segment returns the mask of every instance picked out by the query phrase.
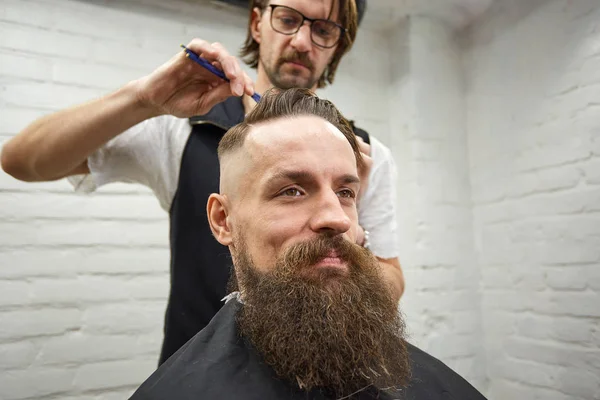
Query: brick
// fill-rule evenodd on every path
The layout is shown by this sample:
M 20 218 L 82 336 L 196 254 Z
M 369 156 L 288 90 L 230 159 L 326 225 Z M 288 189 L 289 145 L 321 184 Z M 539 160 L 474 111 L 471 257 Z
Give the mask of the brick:
M 464 312 L 460 312 L 454 313 L 452 320 L 453 326 L 453 332 L 457 334 L 471 334 L 475 332 L 480 332 L 482 323 L 480 314 L 475 312 Z
M 578 240 L 570 238 L 558 239 L 549 239 L 544 243 L 539 246 L 539 257 L 541 262 L 545 264 L 550 265 L 577 263 L 590 263 L 597 262 L 600 258 L 600 238 L 591 236 L 587 238 Z
M 131 298 L 131 294 L 129 289 L 130 285 L 126 278 L 121 277 L 86 276 L 73 279 L 58 279 L 38 278 L 32 284 L 32 302 L 40 304 L 76 305 L 82 302 L 103 302 L 110 301 L 112 302 L 124 300 Z
M 87 307 L 83 316 L 84 331 L 94 334 L 107 334 L 130 333 L 156 331 L 160 331 L 165 311 L 165 301 L 156 302 L 138 301 L 137 302 L 114 304 L 100 304 Z
M 83 196 L 70 193 L 58 194 L 50 193 L 41 195 L 37 193 L 28 192 L 6 193 L 0 195 L 3 200 L 20 206 L 16 209 L 11 207 L 0 209 L 0 219 L 13 220 L 31 220 L 40 218 L 57 219 L 68 219 L 77 220 L 98 218 L 116 220 L 120 219 L 127 220 L 152 221 L 163 222 L 168 218 L 168 214 L 161 209 L 158 200 L 150 194 L 133 196 L 125 195 L 93 195 Z
M 600 155 L 600 134 L 599 130 L 595 130 L 592 134 L 591 145 L 591 149 L 594 155 L 596 156 Z
M 506 202 L 483 204 L 479 205 L 473 208 L 474 219 L 481 225 L 491 225 L 501 223 L 508 223 L 515 220 L 516 209 L 518 205 L 513 202 L 505 201 Z
M 585 400 L 583 399 L 574 397 L 563 393 L 556 389 L 551 389 L 538 386 L 530 386 L 523 382 L 513 382 L 505 380 L 499 380 L 495 386 L 488 392 L 488 398 L 509 399 L 521 399 L 558 400 Z
M 490 289 L 485 291 L 482 295 L 483 304 L 485 308 L 483 309 L 506 311 L 504 310 L 517 311 L 522 311 L 526 309 L 526 305 L 525 300 L 516 295 L 516 291 L 507 289 L 501 290 L 492 290 Z
M 519 242 L 515 237 L 518 233 L 514 228 L 512 224 L 503 224 L 497 224 L 485 226 L 481 229 L 479 262 L 485 265 L 489 264 L 496 265 L 512 264 L 518 261 L 518 253 L 511 250 L 514 242 Z
M 140 276 L 140 277 L 133 279 L 128 282 L 128 290 L 133 298 L 140 299 L 163 300 L 167 298 L 169 291 L 169 286 L 170 280 L 163 276 Z
M 73 384 L 74 387 L 81 390 L 95 390 L 128 386 L 140 385 L 146 379 L 147 379 L 156 368 L 156 358 L 135 359 L 133 360 L 104 362 L 89 364 L 79 367 L 77 370 Z
M 93 42 L 91 38 L 75 35 L 65 32 L 58 32 L 43 28 L 19 25 L 0 21 L 0 48 L 11 50 L 17 50 L 23 52 L 48 56 L 57 56 L 62 58 L 79 59 L 83 60 L 88 58 L 91 54 L 90 47 Z M 35 42 L 35 46 L 31 45 Z M 38 94 L 42 94 L 41 90 Z
M 505 348 L 508 355 L 516 359 L 532 361 L 547 365 L 554 365 L 577 369 L 585 368 L 589 365 L 587 360 L 596 359 L 600 356 L 600 351 L 586 348 L 571 346 L 566 346 L 562 343 L 557 344 L 517 338 L 509 338 L 505 344 Z
M 600 290 L 600 263 L 595 263 L 597 264 L 588 265 L 585 269 L 583 273 L 587 278 L 588 287 L 596 292 Z
M 0 271 L 0 278 L 7 278 L 11 279 L 36 277 L 59 278 L 74 278 L 79 275 L 117 275 L 130 276 L 158 274 L 168 280 L 170 255 L 168 248 L 146 248 L 142 251 L 135 247 L 111 247 L 95 246 L 93 247 L 69 248 L 39 248 L 5 249 L 0 252 L 0 265 L 4 266 Z
M 7 339 L 21 339 L 44 335 L 60 334 L 69 330 L 79 329 L 81 326 L 81 311 L 74 308 L 50 308 L 46 309 L 10 311 L 0 312 L 0 340 Z
M 1 20 L 10 22 L 21 25 L 28 25 L 33 27 L 54 28 L 54 16 L 57 9 L 45 3 L 38 3 L 33 7 L 25 7 L 16 0 L 5 0 L 0 14 Z
M 589 345 L 594 346 L 594 339 L 593 337 L 594 327 L 598 325 L 596 319 L 572 318 L 568 317 L 560 318 L 553 317 L 552 322 L 552 329 L 550 329 L 550 334 L 552 338 L 558 341 L 577 344 L 580 345 Z
M 506 379 L 530 385 L 545 387 L 552 387 L 557 376 L 564 372 L 564 368 L 555 366 L 551 366 L 519 360 L 508 359 L 506 360 L 502 360 L 502 364 L 498 365 L 501 371 L 501 376 Z
M 55 111 L 89 101 L 98 97 L 104 94 L 102 90 L 88 87 L 82 87 L 70 86 L 45 82 L 41 83 L 25 81 L 20 81 L 15 78 L 0 83 L 0 89 L 4 89 L 4 95 L 8 104 L 14 106 L 26 106 L 39 108 L 43 108 L 50 111 Z
M 598 305 L 600 301 L 600 293 L 576 292 L 559 292 L 555 293 L 546 293 L 528 297 L 527 302 L 535 311 L 542 312 L 546 314 L 555 314 L 567 316 L 588 317 L 600 318 L 600 309 Z
M 516 331 L 519 336 L 532 339 L 546 340 L 552 336 L 552 330 L 555 319 L 547 316 L 531 314 L 526 314 L 518 319 Z
M 446 287 L 451 284 L 455 272 L 453 268 L 436 268 L 432 269 L 422 269 L 415 271 L 412 275 L 412 279 L 423 283 L 419 286 L 421 290 L 432 290 L 437 291 Z
M 0 76 L 5 76 L 30 79 L 40 81 L 50 80 L 51 76 L 51 69 L 48 68 L 49 60 L 43 58 L 43 57 L 19 54 L 14 52 L 9 52 L 0 50 L 0 56 L 2 60 L 0 64 Z
M 594 160 L 585 164 L 583 168 L 586 182 L 589 184 L 600 184 L 600 160 Z
M 50 338 L 44 341 L 39 355 L 36 360 L 36 364 L 46 366 L 57 365 L 84 365 L 101 361 L 122 360 L 126 359 L 133 360 L 144 356 L 149 357 L 158 356 L 159 347 L 150 348 L 138 344 L 143 335 L 90 335 L 78 331 L 76 332 L 69 332 L 64 335 Z M 141 341 L 144 345 L 150 341 Z
M 582 189 L 577 189 L 565 192 L 547 193 L 543 193 L 525 198 L 519 200 L 510 206 L 511 211 L 513 212 L 512 219 L 516 220 L 542 216 L 571 215 L 600 210 L 600 188 L 595 188 L 587 187 Z M 503 204 L 505 209 L 510 205 Z
M 175 49 L 168 53 L 164 54 L 160 52 L 150 51 L 139 46 L 128 43 L 122 43 L 118 41 L 111 42 L 107 41 L 95 41 L 93 45 L 92 59 L 103 64 L 129 67 L 138 70 L 145 70 L 146 74 L 151 72 L 169 60 L 177 50 Z
M 441 335 L 431 338 L 428 346 L 428 350 L 433 355 L 442 359 L 447 359 L 455 357 L 470 357 L 474 356 L 477 349 L 474 345 L 478 340 L 471 334 L 467 335 L 451 335 Z
M 67 193 L 75 195 L 73 186 L 65 179 L 49 182 L 23 182 L 16 179 L 5 173 L 0 173 L 0 186 L 6 192 L 28 192 L 41 194 L 50 193 Z M 151 190 L 144 186 L 138 184 L 124 183 L 114 183 L 98 189 L 97 193 L 106 194 L 120 194 L 145 195 L 152 194 Z M 4 142 L 9 138 L 2 137 L 0 140 Z M 4 194 L 0 193 L 0 200 Z M 49 114 L 45 110 L 43 114 Z
M 543 315 L 528 314 L 519 319 L 517 331 L 518 335 L 525 338 L 559 342 L 564 343 L 571 343 L 579 345 L 592 345 L 593 339 L 593 334 L 594 320 L 585 318 L 563 317 Z
M 600 376 L 592 371 L 588 368 L 571 368 L 560 376 L 557 385 L 562 391 L 570 395 L 580 397 L 584 399 L 589 399 L 596 398 L 600 393 Z
M 156 247 L 166 248 L 168 241 L 168 221 L 153 222 L 129 221 L 110 221 L 98 220 L 94 221 L 94 228 L 90 230 L 90 221 L 69 221 L 67 225 L 64 221 L 54 221 L 34 220 L 25 224 L 18 222 L 3 222 L 4 229 L 0 232 L 0 242 L 5 246 L 30 246 L 41 245 L 45 246 L 68 245 L 86 245 L 91 246 L 108 245 Z
M 439 304 L 444 304 L 455 312 L 467 310 L 472 310 L 476 307 L 473 303 L 473 293 L 463 290 L 461 291 L 425 292 L 414 292 L 410 298 L 403 299 L 404 303 L 403 307 L 406 311 L 409 308 L 417 315 L 430 312 L 430 310 L 435 310 L 439 309 Z
M 582 174 L 579 168 L 571 166 L 566 166 L 562 167 L 532 172 L 522 173 L 516 176 L 512 188 L 511 197 L 520 197 L 536 193 L 548 192 L 569 189 L 575 187 L 581 179 Z
M 0 126 L 0 134 L 11 137 L 15 135 L 35 120 L 47 114 L 45 111 L 22 107 L 4 108 L 0 108 L 0 120 L 2 123 Z M 4 144 L 6 138 L 0 143 Z M 4 185 L 2 185 L 3 189 Z
M 18 369 L 23 369 L 32 364 L 39 350 L 31 341 L 22 341 L 18 342 L 15 342 L 0 344 L 0 370 L 4 371 Z
M 588 284 L 587 268 L 583 267 L 557 267 L 545 269 L 545 282 L 551 289 L 566 290 L 582 290 L 586 288 Z
M 30 286 L 27 282 L 17 281 L 8 281 L 0 280 L 0 305 L 19 305 L 24 303 L 28 303 L 30 299 Z
M 65 392 L 70 386 L 74 377 L 74 373 L 72 370 L 56 367 L 58 368 L 39 368 L 15 371 L 7 371 L 0 374 L 0 387 L 2 388 L 3 398 L 8 400 L 9 399 L 42 398 L 44 396 L 59 395 Z
M 115 90 L 130 81 L 140 78 L 150 71 L 145 71 L 139 68 L 121 67 L 106 65 L 101 65 L 94 63 L 82 63 L 65 60 L 54 62 L 52 73 L 52 80 L 57 83 L 71 85 L 86 86 L 103 89 L 107 91 Z
M 139 385 L 134 385 L 134 386 L 122 388 L 111 388 L 104 390 L 96 391 L 96 390 L 88 392 L 88 394 L 84 396 L 79 395 L 63 400 L 116 400 L 129 399 L 133 394 Z

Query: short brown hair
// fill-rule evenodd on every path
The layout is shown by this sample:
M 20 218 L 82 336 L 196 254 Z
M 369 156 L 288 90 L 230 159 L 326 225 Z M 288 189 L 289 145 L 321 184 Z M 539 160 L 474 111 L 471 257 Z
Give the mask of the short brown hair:
M 332 0 L 334 5 L 339 1 L 339 23 L 345 28 L 345 32 L 341 37 L 331 61 L 318 81 L 318 88 L 323 88 L 329 83 L 333 83 L 336 71 L 341 59 L 351 48 L 355 40 L 358 26 L 358 14 L 355 0 Z M 267 7 L 269 0 L 251 0 L 250 7 L 247 35 L 245 42 L 240 51 L 240 55 L 245 63 L 253 68 L 257 68 L 259 59 L 259 44 L 253 39 L 251 31 L 253 9 L 258 8 L 261 14 Z
M 359 167 L 363 167 L 363 161 L 357 140 L 350 124 L 330 101 L 321 99 L 308 89 L 294 88 L 285 90 L 273 88 L 266 92 L 255 108 L 245 117 L 244 121 L 228 130 L 221 140 L 218 147 L 218 156 L 220 161 L 225 154 L 242 147 L 252 125 L 280 118 L 308 115 L 317 116 L 329 122 L 342 132 L 352 147 Z

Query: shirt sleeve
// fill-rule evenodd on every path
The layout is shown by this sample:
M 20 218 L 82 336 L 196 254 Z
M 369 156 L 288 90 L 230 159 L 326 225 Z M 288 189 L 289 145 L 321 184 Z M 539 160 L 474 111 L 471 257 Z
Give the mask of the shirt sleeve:
M 362 227 L 369 232 L 370 249 L 377 256 L 381 258 L 394 258 L 399 256 L 399 241 L 397 235 L 397 197 L 396 192 L 397 172 L 395 163 L 390 150 L 374 137 L 370 135 L 371 149 L 371 155 L 373 163 L 369 176 L 369 185 L 358 205 L 359 222 Z
M 168 211 L 177 187 L 180 163 L 183 149 L 191 131 L 191 127 L 187 121 L 170 116 L 162 116 L 144 121 L 117 136 L 89 156 L 87 162 L 90 173 L 85 175 L 75 175 L 67 178 L 77 192 L 90 193 L 107 184 L 116 182 L 137 183 L 148 187 L 154 192 L 160 203 L 162 208 Z

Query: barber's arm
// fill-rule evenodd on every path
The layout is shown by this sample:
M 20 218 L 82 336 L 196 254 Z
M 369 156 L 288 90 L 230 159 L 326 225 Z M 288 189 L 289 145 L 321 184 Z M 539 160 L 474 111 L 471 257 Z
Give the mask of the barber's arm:
M 398 257 L 398 244 L 396 232 L 396 211 L 397 207 L 396 194 L 396 170 L 394 161 L 389 150 L 382 144 L 372 137 L 373 148 L 359 137 L 357 137 L 361 151 L 366 162 L 366 168 L 361 171 L 361 191 L 359 195 L 359 218 L 360 226 L 357 243 L 361 245 L 367 245 L 378 259 L 384 275 L 391 287 L 395 300 L 399 301 L 405 289 L 404 277 Z
M 396 301 L 399 301 L 404 292 L 405 284 L 404 277 L 398 257 L 388 258 L 383 258 L 376 256 L 382 269 L 385 278 L 392 287 L 392 291 Z M 368 235 L 364 228 L 360 227 L 357 239 L 357 244 L 364 246 L 370 247 L 370 239 L 366 236 Z
M 210 44 L 200 39 L 195 39 L 187 45 L 190 49 L 222 68 L 231 82 L 227 83 L 185 57 L 184 52 L 179 52 L 169 61 L 147 76 L 129 83 L 115 92 L 98 99 L 37 119 L 4 145 L 0 157 L 2 169 L 13 177 L 25 181 L 41 181 L 56 180 L 70 175 L 88 173 L 87 157 L 110 140 L 135 125 L 147 119 L 166 114 L 185 117 L 206 113 L 216 104 L 233 95 L 253 94 L 253 85 L 250 79 L 242 70 L 237 60 L 217 43 Z

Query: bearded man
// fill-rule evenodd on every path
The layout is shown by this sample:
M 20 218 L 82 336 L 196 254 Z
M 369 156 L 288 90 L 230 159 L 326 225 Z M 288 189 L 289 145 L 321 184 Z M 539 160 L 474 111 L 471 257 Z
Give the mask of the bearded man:
M 483 399 L 482 395 L 444 364 L 407 343 L 404 337 L 404 325 L 394 299 L 392 285 L 374 255 L 355 243 L 359 229 L 356 203 L 363 163 L 360 149 L 351 127 L 330 102 L 320 99 L 304 88 L 268 93 L 243 122 L 229 130 L 219 144 L 220 193 L 209 196 L 206 212 L 215 240 L 229 248 L 234 268 L 227 302 L 206 327 L 164 363 L 134 394 L 133 399 L 380 399 Z

